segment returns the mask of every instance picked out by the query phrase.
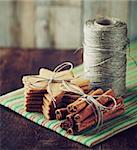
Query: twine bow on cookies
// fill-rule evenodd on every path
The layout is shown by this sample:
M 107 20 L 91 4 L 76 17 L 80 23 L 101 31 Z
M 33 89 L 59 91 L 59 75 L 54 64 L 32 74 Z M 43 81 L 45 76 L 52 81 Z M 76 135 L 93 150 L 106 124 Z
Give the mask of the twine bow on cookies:
M 40 89 L 43 88 L 47 89 L 48 94 L 51 96 L 54 106 L 55 107 L 56 107 L 56 103 L 55 105 L 56 100 L 53 95 L 52 88 L 51 89 L 51 84 L 57 83 L 62 84 L 62 81 L 66 81 L 70 82 L 73 78 L 74 80 L 73 72 L 72 74 L 73 64 L 70 62 L 65 62 L 61 64 L 56 67 L 53 71 L 53 72 L 49 70 L 45 69 L 40 69 L 40 75 L 33 75 L 24 77 L 23 81 L 25 82 L 25 80 L 29 81 L 29 84 L 28 85 L 32 88 L 36 88 Z M 28 80 L 28 78 L 34 79 L 34 81 Z M 67 67 L 69 67 L 69 69 L 67 70 L 63 70 Z

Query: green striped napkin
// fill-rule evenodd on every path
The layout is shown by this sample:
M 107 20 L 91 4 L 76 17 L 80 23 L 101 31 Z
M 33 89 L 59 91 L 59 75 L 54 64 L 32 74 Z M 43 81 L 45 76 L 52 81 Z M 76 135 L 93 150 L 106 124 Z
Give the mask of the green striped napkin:
M 0 104 L 11 109 L 24 117 L 40 125 L 52 130 L 69 139 L 80 143 L 90 147 L 105 140 L 114 135 L 135 125 L 137 125 L 137 68 L 131 57 L 128 57 L 127 76 L 126 84 L 128 90 L 128 94 L 136 91 L 136 94 L 132 95 L 126 97 L 124 101 L 125 102 L 126 110 L 124 114 L 116 118 L 105 123 L 104 124 L 102 129 L 97 134 L 93 133 L 91 129 L 87 130 L 81 134 L 79 135 L 70 135 L 64 130 L 58 125 L 60 125 L 60 121 L 54 120 L 50 121 L 45 119 L 43 115 L 39 113 L 34 113 L 26 112 L 24 108 L 24 89 L 22 88 L 7 94 L 0 97 Z M 130 55 L 134 57 L 135 60 L 137 60 L 137 43 L 133 43 L 131 46 L 131 51 Z M 83 70 L 83 66 L 81 65 L 75 68 L 74 69 L 74 73 L 79 73 Z

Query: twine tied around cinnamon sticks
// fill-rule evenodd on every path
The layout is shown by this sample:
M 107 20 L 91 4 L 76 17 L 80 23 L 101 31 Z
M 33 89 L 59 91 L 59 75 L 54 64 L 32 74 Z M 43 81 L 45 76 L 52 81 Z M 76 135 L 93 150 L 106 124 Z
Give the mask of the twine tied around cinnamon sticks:
M 70 83 L 66 81 L 62 81 L 62 86 L 63 84 L 62 89 L 65 91 L 69 91 L 80 95 L 83 101 L 85 101 L 92 107 L 93 111 L 94 114 L 97 121 L 96 128 L 94 129 L 97 129 L 103 125 L 103 112 L 106 111 L 111 111 L 115 110 L 116 106 L 117 108 L 117 103 L 115 98 L 109 95 L 102 95 L 103 97 L 107 97 L 111 99 L 113 101 L 114 105 L 109 107 L 105 106 L 98 102 L 95 98 L 97 98 L 101 95 L 97 95 L 91 96 L 86 94 L 78 87 L 77 86 Z

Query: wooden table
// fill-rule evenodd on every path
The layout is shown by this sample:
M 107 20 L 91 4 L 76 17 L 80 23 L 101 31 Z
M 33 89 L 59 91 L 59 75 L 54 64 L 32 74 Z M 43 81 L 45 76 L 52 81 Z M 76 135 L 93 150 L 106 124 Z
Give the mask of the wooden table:
M 1 128 L 0 133 L 0 149 L 3 150 L 17 150 L 15 149 L 22 150 L 59 150 L 63 149 L 76 150 L 74 149 L 85 150 L 89 148 L 75 142 L 69 140 L 61 136 L 54 132 L 44 128 L 24 118 L 10 110 L 0 105 Z M 35 50 L 37 49 L 20 49 L 14 48 L 10 49 L 0 48 L 0 88 L 1 94 L 9 92 L 18 88 L 22 87 L 21 77 L 26 74 L 34 74 L 38 73 L 38 69 L 41 67 L 46 67 L 52 69 L 60 63 L 65 61 L 69 61 L 73 62 L 75 66 L 82 63 L 81 52 L 74 54 L 72 53 L 75 51 L 71 50 L 68 51 L 47 49 L 45 50 L 41 49 Z M 102 143 L 95 146 L 91 149 L 96 150 L 137 150 L 137 127 L 133 127 L 107 140 Z

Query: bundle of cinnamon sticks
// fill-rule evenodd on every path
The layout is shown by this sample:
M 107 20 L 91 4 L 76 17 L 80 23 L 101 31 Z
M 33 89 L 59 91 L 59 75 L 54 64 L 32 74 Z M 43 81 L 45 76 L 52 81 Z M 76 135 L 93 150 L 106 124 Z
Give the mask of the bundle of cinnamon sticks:
M 80 97 L 77 100 L 70 104 L 65 108 L 57 109 L 56 112 L 56 119 L 60 120 L 65 119 L 61 124 L 60 126 L 64 129 L 70 134 L 77 134 L 84 130 L 85 130 L 94 126 L 97 124 L 98 119 L 95 115 L 94 112 L 95 106 L 92 104 L 89 105 L 89 104 Z M 103 111 L 103 122 L 107 121 L 120 115 L 124 112 L 124 105 L 123 100 L 121 97 L 116 99 L 114 92 L 110 89 L 105 92 L 101 89 L 96 89 L 98 90 L 92 90 L 87 94 L 91 96 L 98 95 L 100 96 L 95 99 L 99 102 L 99 103 L 107 107 L 113 107 L 114 105 L 113 101 L 108 97 L 105 96 L 105 97 L 102 95 L 107 95 L 111 96 L 115 98 L 117 103 L 117 107 L 113 110 L 107 111 Z

